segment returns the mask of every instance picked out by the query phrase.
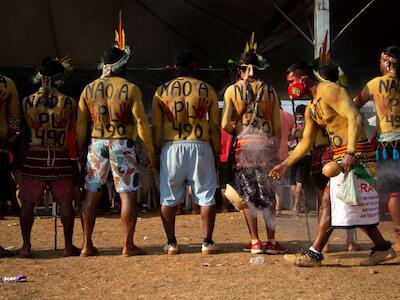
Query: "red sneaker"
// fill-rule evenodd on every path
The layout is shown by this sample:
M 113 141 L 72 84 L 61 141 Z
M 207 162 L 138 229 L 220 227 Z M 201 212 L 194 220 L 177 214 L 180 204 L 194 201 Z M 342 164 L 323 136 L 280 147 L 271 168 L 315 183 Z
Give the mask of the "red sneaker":
M 256 240 L 258 241 L 254 243 L 251 243 L 251 248 L 250 252 L 253 254 L 259 254 L 264 253 L 264 251 L 262 243 L 260 240 Z
M 277 241 L 275 245 L 273 245 L 271 241 L 267 241 L 266 250 L 264 251 L 268 254 L 283 254 L 287 252 L 287 249 L 278 242 Z
M 251 252 L 251 242 L 247 243 L 249 244 L 244 245 L 242 250 L 245 252 Z

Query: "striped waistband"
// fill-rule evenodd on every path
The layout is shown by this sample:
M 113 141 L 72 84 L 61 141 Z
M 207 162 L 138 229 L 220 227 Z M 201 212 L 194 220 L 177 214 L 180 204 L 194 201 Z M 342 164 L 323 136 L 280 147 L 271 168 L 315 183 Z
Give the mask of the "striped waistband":
M 357 144 L 356 146 L 355 153 L 356 155 L 359 154 L 371 152 L 374 152 L 375 150 L 374 146 L 368 141 L 366 140 L 367 141 L 362 141 Z M 332 149 L 333 151 L 333 155 L 334 157 L 344 155 L 347 153 L 347 145 L 346 145 L 339 148 Z

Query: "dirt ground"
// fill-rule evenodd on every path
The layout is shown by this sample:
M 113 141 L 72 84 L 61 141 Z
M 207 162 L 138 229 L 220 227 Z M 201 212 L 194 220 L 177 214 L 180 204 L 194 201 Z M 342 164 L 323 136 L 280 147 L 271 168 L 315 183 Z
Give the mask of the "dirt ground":
M 63 258 L 60 250 L 54 251 L 54 219 L 47 217 L 36 218 L 32 234 L 33 259 L 22 259 L 17 257 L 0 259 L 0 276 L 27 275 L 28 283 L 0 283 L 0 299 L 48 298 L 65 299 L 81 298 L 88 299 L 104 298 L 135 299 L 396 299 L 400 299 L 400 257 L 383 265 L 371 267 L 359 267 L 358 262 L 368 256 L 368 249 L 371 245 L 365 235 L 357 230 L 357 237 L 364 250 L 359 252 L 344 252 L 345 234 L 344 230 L 336 231 L 331 238 L 331 244 L 335 252 L 327 254 L 322 268 L 300 268 L 287 264 L 281 256 L 260 255 L 266 260 L 260 265 L 254 265 L 249 262 L 253 255 L 242 252 L 242 246 L 249 238 L 243 217 L 240 212 L 217 214 L 214 239 L 221 246 L 222 254 L 205 256 L 200 253 L 201 233 L 200 215 L 181 215 L 177 217 L 177 236 L 181 254 L 174 256 L 163 255 L 162 250 L 165 238 L 159 215 L 142 215 L 138 222 L 135 238 L 136 244 L 145 249 L 149 255 L 125 258 L 120 256 L 121 227 L 118 216 L 104 216 L 97 219 L 93 240 L 100 251 L 100 256 L 86 258 L 78 257 Z M 297 218 L 289 213 L 277 218 L 277 238 L 294 253 L 308 244 L 306 221 L 304 217 Z M 0 246 L 15 250 L 21 246 L 19 222 L 16 217 L 8 217 L 0 222 Z M 391 222 L 382 222 L 380 227 L 387 239 L 394 239 Z M 74 238 L 76 245 L 81 245 L 82 233 L 79 219 L 77 217 Z M 316 217 L 312 214 L 309 219 L 313 237 L 315 232 Z M 58 226 L 58 242 L 59 248 L 63 247 L 62 227 Z M 265 229 L 260 236 L 265 240 Z

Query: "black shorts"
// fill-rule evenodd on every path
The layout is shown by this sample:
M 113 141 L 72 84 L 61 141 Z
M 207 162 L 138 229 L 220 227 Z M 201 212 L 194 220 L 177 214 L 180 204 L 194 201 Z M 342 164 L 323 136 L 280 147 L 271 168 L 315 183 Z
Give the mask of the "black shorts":
M 232 165 L 229 163 L 220 163 L 219 168 L 219 172 L 220 186 L 221 188 L 225 188 L 227 183 L 232 185 L 234 182 L 234 173 L 232 169 Z
M 292 166 L 291 165 L 290 172 L 290 183 L 291 185 L 295 185 L 297 183 L 295 182 L 304 184 L 308 182 L 309 182 L 311 163 L 311 155 L 307 155 L 304 157 Z
M 312 173 L 310 177 L 310 182 L 313 186 L 319 190 L 324 191 L 329 181 L 329 178 L 322 174 L 322 172 L 318 172 L 320 173 Z

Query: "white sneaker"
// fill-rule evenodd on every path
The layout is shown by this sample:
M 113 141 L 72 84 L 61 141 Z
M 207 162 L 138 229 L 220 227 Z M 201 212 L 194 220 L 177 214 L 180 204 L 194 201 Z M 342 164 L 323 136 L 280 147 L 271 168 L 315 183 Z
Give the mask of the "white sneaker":
M 166 244 L 163 249 L 165 254 L 173 255 L 178 254 L 179 250 L 178 249 L 178 245 L 175 243 L 171 243 L 173 244 Z
M 203 243 L 202 246 L 202 254 L 215 254 L 220 252 L 219 247 L 215 244 L 217 243 L 207 244 Z

